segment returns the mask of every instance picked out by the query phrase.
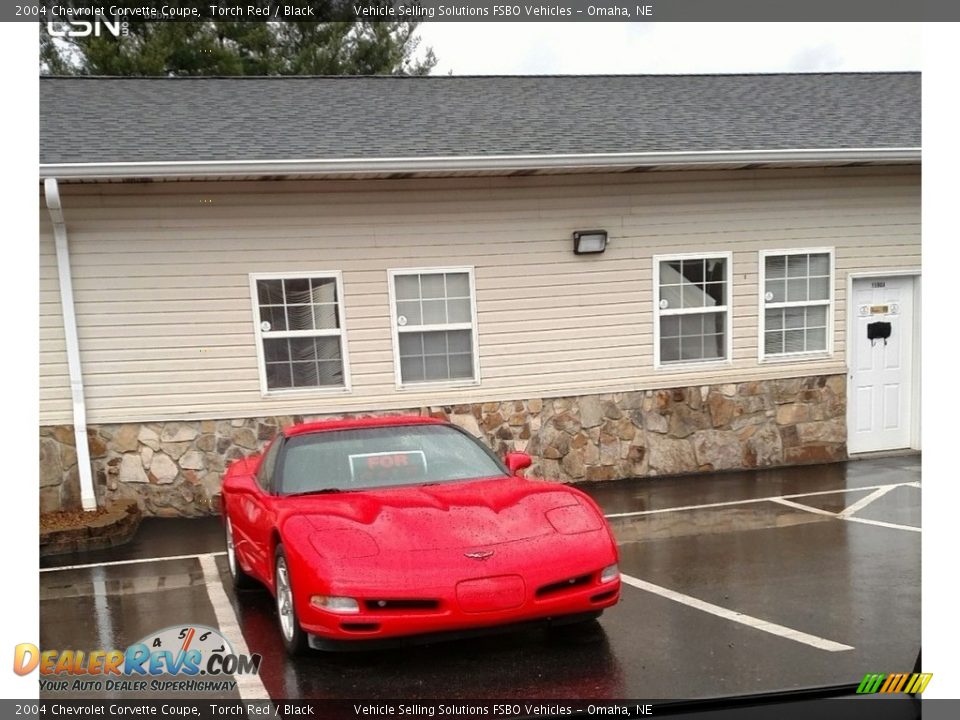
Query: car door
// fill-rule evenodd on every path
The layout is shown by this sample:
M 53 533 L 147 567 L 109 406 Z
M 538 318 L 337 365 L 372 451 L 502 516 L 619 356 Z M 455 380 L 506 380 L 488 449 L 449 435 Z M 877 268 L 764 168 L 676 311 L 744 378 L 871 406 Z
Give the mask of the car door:
M 241 535 L 242 545 L 237 542 L 237 553 L 242 555 L 256 575 L 265 581 L 272 582 L 272 560 L 269 556 L 270 536 L 272 529 L 272 503 L 274 471 L 283 443 L 283 437 L 278 437 L 267 449 L 254 477 L 253 492 L 241 494 L 238 498 L 234 532 Z

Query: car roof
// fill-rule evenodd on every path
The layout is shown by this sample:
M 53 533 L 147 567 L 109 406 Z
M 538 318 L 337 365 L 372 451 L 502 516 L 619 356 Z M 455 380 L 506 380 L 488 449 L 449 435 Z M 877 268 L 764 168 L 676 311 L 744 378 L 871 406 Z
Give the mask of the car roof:
M 414 415 L 398 415 L 396 416 L 377 416 L 354 418 L 336 418 L 292 425 L 283 430 L 284 437 L 288 437 L 317 432 L 406 425 L 419 424 L 447 424 L 442 420 L 437 418 Z

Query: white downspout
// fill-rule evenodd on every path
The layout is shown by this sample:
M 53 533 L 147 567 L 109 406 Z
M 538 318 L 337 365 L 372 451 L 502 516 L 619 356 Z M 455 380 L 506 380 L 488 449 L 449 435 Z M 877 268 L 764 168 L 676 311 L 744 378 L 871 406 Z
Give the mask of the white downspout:
M 97 509 L 87 435 L 86 414 L 71 274 L 67 232 L 56 178 L 45 178 L 44 185 L 46 204 L 53 224 L 62 312 L 73 409 L 73 418 L 82 507 L 88 511 Z

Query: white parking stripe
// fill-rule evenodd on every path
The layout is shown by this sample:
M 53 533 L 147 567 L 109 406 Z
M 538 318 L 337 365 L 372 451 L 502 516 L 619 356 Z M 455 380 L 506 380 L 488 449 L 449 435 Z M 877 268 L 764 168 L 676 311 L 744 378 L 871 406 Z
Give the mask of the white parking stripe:
M 852 646 L 847 645 L 822 638 L 725 608 L 625 574 L 620 574 L 623 582 L 634 587 L 666 598 L 722 618 L 768 633 L 830 652 L 854 650 Z
M 605 517 L 609 519 L 639 516 L 672 512 L 735 506 L 746 504 L 759 503 L 784 499 L 809 497 L 836 494 L 866 490 L 877 490 L 883 488 L 891 489 L 904 486 L 920 487 L 919 483 L 910 482 L 836 489 L 803 493 L 798 493 L 779 496 L 771 496 L 730 501 L 663 508 L 652 510 L 626 512 L 606 514 Z
M 218 551 L 218 552 L 145 558 L 75 565 L 44 568 L 39 568 L 40 573 L 51 572 L 125 565 L 165 561 L 170 560 L 195 559 L 225 555 L 225 551 Z
M 771 501 L 782 505 L 816 514 L 824 515 L 833 518 L 838 518 L 835 513 L 818 508 L 794 502 L 784 498 L 771 498 Z
M 846 521 L 872 525 L 894 529 L 921 533 L 923 529 L 913 526 L 891 523 L 863 518 L 853 517 L 846 517 Z
M 879 488 L 872 493 L 860 499 L 837 514 L 837 517 L 847 519 L 866 507 L 871 503 L 894 489 L 893 485 L 883 488 Z
M 233 607 L 223 588 L 218 568 L 213 553 L 198 557 L 203 570 L 207 592 L 217 620 L 218 629 L 229 639 L 237 653 L 248 655 L 251 654 L 240 629 Z M 242 700 L 270 700 L 269 695 L 258 674 L 244 674 L 234 676 L 237 683 L 237 689 Z M 272 707 L 269 714 L 274 715 Z

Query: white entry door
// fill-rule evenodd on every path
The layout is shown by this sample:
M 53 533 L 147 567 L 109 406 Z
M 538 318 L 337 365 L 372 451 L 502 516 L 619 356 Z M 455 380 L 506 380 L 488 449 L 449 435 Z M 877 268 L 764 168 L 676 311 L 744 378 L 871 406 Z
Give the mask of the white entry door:
M 852 349 L 848 397 L 848 452 L 857 453 L 908 448 L 911 440 L 912 400 L 911 388 L 913 345 L 913 276 L 854 279 L 848 342 Z

